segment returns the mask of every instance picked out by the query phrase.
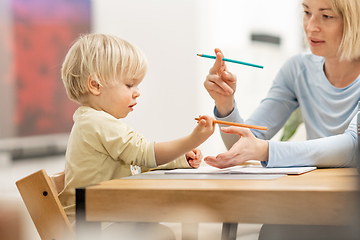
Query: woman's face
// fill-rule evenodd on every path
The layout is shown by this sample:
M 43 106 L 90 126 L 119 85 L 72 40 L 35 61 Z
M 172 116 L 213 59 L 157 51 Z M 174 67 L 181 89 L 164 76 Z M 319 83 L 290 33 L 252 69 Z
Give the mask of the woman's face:
M 343 21 L 342 17 L 334 12 L 326 0 L 303 0 L 303 6 L 304 12 L 303 23 L 306 36 L 313 54 L 327 58 L 340 57 L 338 51 L 341 41 L 343 34 Z

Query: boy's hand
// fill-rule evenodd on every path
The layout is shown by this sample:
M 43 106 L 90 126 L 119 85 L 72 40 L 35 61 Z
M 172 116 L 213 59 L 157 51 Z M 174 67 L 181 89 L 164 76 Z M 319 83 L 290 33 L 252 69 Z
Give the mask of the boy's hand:
M 193 137 L 198 140 L 202 140 L 200 141 L 203 142 L 207 139 L 214 133 L 215 129 L 215 127 L 214 118 L 209 116 L 203 115 L 205 116 L 199 116 L 198 125 L 197 125 L 192 133 Z
M 198 149 L 197 148 L 191 151 L 186 154 L 185 155 L 186 159 L 191 167 L 194 168 L 198 168 L 200 165 L 203 157 L 202 152 Z

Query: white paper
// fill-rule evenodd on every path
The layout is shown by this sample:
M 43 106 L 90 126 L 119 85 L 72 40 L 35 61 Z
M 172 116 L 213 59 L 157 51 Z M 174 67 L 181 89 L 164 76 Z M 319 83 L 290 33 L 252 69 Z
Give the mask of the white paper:
M 197 169 L 177 169 L 166 171 L 165 170 L 165 174 L 214 174 L 229 173 L 229 170 L 230 168 L 221 169 L 210 166 L 202 166 Z
M 297 175 L 317 169 L 314 167 L 295 167 L 273 168 L 265 168 L 259 165 L 241 165 L 223 169 L 221 169 L 209 166 L 202 166 L 197 169 L 178 169 L 166 171 L 165 174 L 282 174 Z
M 315 167 L 293 167 L 273 168 L 265 168 L 261 166 L 250 166 L 248 167 L 235 169 L 231 169 L 229 173 L 238 173 L 257 174 L 280 174 L 297 175 L 314 170 L 317 168 Z

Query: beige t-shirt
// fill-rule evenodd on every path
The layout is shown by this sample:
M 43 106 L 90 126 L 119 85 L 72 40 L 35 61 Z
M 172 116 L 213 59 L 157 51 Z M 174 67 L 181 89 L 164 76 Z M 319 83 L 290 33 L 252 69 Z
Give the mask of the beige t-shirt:
M 154 143 L 146 141 L 142 135 L 134 131 L 127 125 L 120 120 L 105 112 L 96 110 L 90 107 L 80 106 L 73 115 L 74 124 L 70 135 L 65 158 L 65 186 L 63 191 L 59 194 L 59 198 L 71 223 L 75 221 L 75 189 L 86 186 L 113 179 L 131 176 L 130 165 L 135 165 L 145 167 L 142 171 L 157 167 L 156 163 L 154 155 Z M 170 169 L 175 168 L 191 168 L 183 155 L 181 158 L 167 164 L 158 167 Z

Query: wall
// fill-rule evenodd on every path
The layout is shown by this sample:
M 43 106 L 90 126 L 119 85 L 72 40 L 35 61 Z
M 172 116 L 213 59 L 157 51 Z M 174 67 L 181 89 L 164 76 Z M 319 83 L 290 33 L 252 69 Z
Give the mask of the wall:
M 212 115 L 213 101 L 203 87 L 203 83 L 214 60 L 196 57 L 197 53 L 213 54 L 213 49 L 220 46 L 226 57 L 254 63 L 266 66 L 262 70 L 229 63 L 227 68 L 238 76 L 238 85 L 235 97 L 242 116 L 246 119 L 266 94 L 277 71 L 288 57 L 302 50 L 301 12 L 298 0 L 293 1 L 277 0 L 272 1 L 260 0 L 247 1 L 243 0 L 151 0 L 92 0 L 92 31 L 114 34 L 124 38 L 138 45 L 149 58 L 149 72 L 140 87 L 141 96 L 135 110 L 124 121 L 140 132 L 150 141 L 164 141 L 180 137 L 190 133 L 196 124 L 193 118 L 201 114 Z M 11 74 L 11 57 L 7 43 L 12 40 L 6 37 L 11 30 L 7 27 L 11 21 L 9 0 L 2 0 L 1 5 L 1 25 L 0 49 L 2 54 L 9 55 L 9 58 L 2 58 L 0 76 L 0 80 L 3 87 L 1 91 L 1 117 L 0 138 L 15 137 L 17 131 L 14 127 L 14 113 L 17 101 L 14 96 L 14 86 L 10 84 Z M 281 45 L 255 43 L 250 40 L 251 33 L 263 33 L 281 37 Z M 212 155 L 224 150 L 223 144 L 217 131 L 203 146 Z
M 213 101 L 202 85 L 214 60 L 196 57 L 197 53 L 213 54 L 214 47 L 220 47 L 228 58 L 251 62 L 266 66 L 263 70 L 228 63 L 228 68 L 238 76 L 238 85 L 236 96 L 239 108 L 244 118 L 248 117 L 266 94 L 276 73 L 286 58 L 302 50 L 302 34 L 300 16 L 299 2 L 279 0 L 274 1 L 258 0 L 251 1 L 239 0 L 185 0 L 181 1 L 171 0 L 155 0 L 151 1 L 141 0 L 93 0 L 93 31 L 114 34 L 133 42 L 143 50 L 149 61 L 149 71 L 140 87 L 141 96 L 135 109 L 124 121 L 140 132 L 149 140 L 160 141 L 169 140 L 189 134 L 195 126 L 194 118 L 200 114 L 212 115 Z M 225 150 L 218 131 L 201 147 L 205 155 L 216 154 Z M 264 33 L 281 37 L 281 45 L 265 44 L 251 42 L 250 33 Z
M 94 31 L 117 35 L 135 44 L 142 49 L 149 61 L 149 68 L 147 76 L 140 86 L 141 96 L 135 109 L 125 120 L 129 124 L 142 133 L 150 140 L 162 141 L 171 139 L 188 134 L 195 125 L 194 117 L 198 115 L 198 93 L 202 83 L 195 78 L 196 68 L 196 32 L 197 26 L 196 1 L 177 1 L 173 0 L 165 1 L 158 0 L 154 1 L 139 0 L 131 1 L 107 1 L 93 1 L 94 17 Z

